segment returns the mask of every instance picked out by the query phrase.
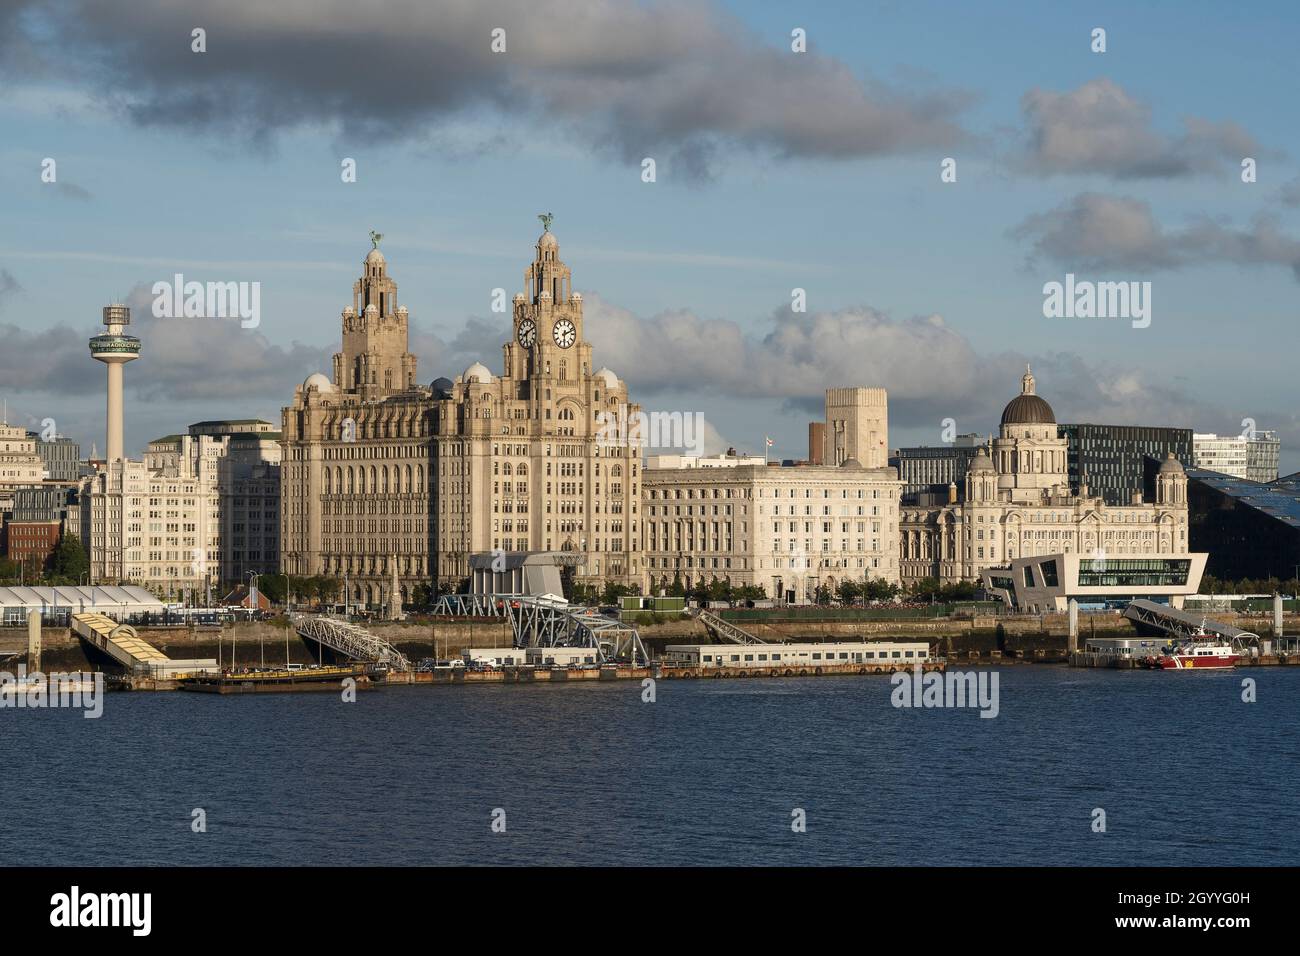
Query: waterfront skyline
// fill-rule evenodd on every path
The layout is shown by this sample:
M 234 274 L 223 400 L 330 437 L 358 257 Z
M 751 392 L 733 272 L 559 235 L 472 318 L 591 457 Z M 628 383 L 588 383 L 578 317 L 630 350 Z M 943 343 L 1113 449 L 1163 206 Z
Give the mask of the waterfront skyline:
M 921 29 L 925 20 L 886 6 L 872 22 L 850 7 L 793 16 L 775 6 L 699 7 L 688 19 L 610 2 L 562 50 L 538 45 L 520 6 L 499 9 L 510 40 L 501 68 L 488 49 L 489 20 L 466 9 L 435 37 L 405 7 L 380 26 L 332 6 L 324 49 L 348 40 L 402 57 L 405 32 L 435 50 L 466 43 L 466 82 L 433 97 L 422 88 L 403 98 L 403 71 L 360 70 L 345 78 L 299 69 L 312 52 L 299 23 L 257 24 L 250 5 L 200 6 L 211 39 L 203 60 L 189 51 L 189 13 L 177 52 L 130 63 L 131 43 L 161 47 L 180 22 L 145 3 L 111 24 L 87 4 L 82 28 L 59 33 L 88 67 L 60 66 L 47 37 L 60 18 L 41 4 L 8 7 L 6 35 L 30 41 L 3 45 L 8 142 L 0 179 L 10 198 L 0 248 L 0 320 L 7 342 L 0 379 L 15 424 L 51 418 L 86 447 L 102 441 L 101 377 L 88 368 L 84 342 L 108 300 L 126 299 L 146 348 L 127 381 L 127 451 L 137 456 L 147 441 L 199 419 L 261 417 L 272 421 L 299 382 L 337 350 L 336 302 L 376 228 L 405 293 L 422 383 L 482 360 L 496 374 L 510 317 L 491 311 L 492 290 L 518 291 L 518 263 L 534 214 L 551 210 L 582 281 L 592 343 L 648 408 L 706 410 L 719 442 L 756 452 L 771 434 L 774 458 L 800 458 L 826 382 L 886 386 L 892 396 L 894 445 L 939 444 L 945 417 L 961 432 L 994 432 L 1006 382 L 1032 361 L 1064 420 L 1178 426 L 1235 435 L 1245 418 L 1281 433 L 1283 473 L 1300 466 L 1285 362 L 1294 334 L 1296 154 L 1279 83 L 1268 82 L 1285 31 L 1243 30 L 1213 8 L 1184 19 L 1102 5 L 1082 18 L 1018 7 L 1014 21 L 944 7 L 955 40 Z M 712 52 L 742 78 L 768 67 L 795 106 L 826 103 L 822 110 L 754 115 L 738 82 L 718 87 L 719 112 L 698 117 L 658 81 L 639 91 L 625 60 L 654 39 L 665 60 L 648 70 L 701 68 Z M 199 281 L 260 281 L 263 319 L 255 329 L 233 320 L 153 318 L 151 286 L 180 272 Z M 1152 283 L 1152 322 L 1044 318 L 1042 286 L 1071 276 Z M 275 41 L 287 42 L 286 76 L 251 67 L 243 59 Z M 238 105 L 221 117 L 195 89 L 194 68 Z M 605 76 L 603 107 L 575 89 L 574 77 Z M 1109 28 L 1105 54 L 1087 48 L 1093 21 Z M 1258 182 L 1240 182 L 1238 153 L 1258 160 Z M 805 61 L 789 50 L 791 29 L 807 30 Z M 642 183 L 641 157 L 659 158 L 657 182 Z M 1255 12 L 1285 25 L 1295 16 L 1279 4 Z M 276 103 L 265 92 L 286 81 L 299 97 Z M 957 182 L 940 182 L 942 158 L 957 158 Z M 58 181 L 40 182 L 44 158 L 58 159 Z M 340 161 L 357 159 L 357 182 L 341 182 Z M 1248 48 L 1257 72 L 1245 77 L 1233 66 Z M 790 311 L 793 288 L 806 290 L 807 313 Z M 1202 59 L 1193 67 L 1179 54 L 1193 45 Z

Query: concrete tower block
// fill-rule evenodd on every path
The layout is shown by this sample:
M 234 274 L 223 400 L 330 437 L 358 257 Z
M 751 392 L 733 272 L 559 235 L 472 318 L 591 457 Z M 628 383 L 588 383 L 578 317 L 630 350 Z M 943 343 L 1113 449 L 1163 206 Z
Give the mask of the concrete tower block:
M 866 468 L 882 468 L 888 464 L 888 416 L 887 393 L 884 388 L 851 387 L 827 389 L 825 403 L 826 417 L 823 460 L 826 465 L 840 465 L 850 459 L 855 459 Z

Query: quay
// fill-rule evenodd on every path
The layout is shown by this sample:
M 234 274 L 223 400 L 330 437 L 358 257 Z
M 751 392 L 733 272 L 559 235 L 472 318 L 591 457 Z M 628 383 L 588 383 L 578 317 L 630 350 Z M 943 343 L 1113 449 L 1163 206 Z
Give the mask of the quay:
M 945 672 L 947 665 L 943 659 L 922 662 L 866 664 L 862 663 L 827 663 L 815 666 L 763 667 L 695 666 L 659 661 L 639 666 L 615 664 L 554 667 L 523 665 L 481 669 L 458 667 L 424 671 L 391 671 L 385 674 L 365 665 L 324 667 L 296 670 L 252 670 L 242 673 L 204 674 L 163 680 L 144 676 L 112 675 L 107 689 L 123 691 L 182 691 L 227 695 L 252 693 L 337 692 L 343 679 L 354 678 L 357 689 L 378 689 L 386 686 L 551 683 L 654 679 L 661 680 L 746 679 L 880 675 L 912 671 L 913 666 L 921 666 L 924 672 Z
M 763 678 L 877 675 L 911 671 L 916 664 L 895 664 L 829 663 L 813 667 L 763 667 L 695 666 L 654 662 L 641 666 L 605 665 L 562 668 L 546 668 L 527 665 L 478 670 L 462 668 L 447 668 L 429 672 L 389 673 L 383 684 L 454 684 L 556 682 L 660 679 L 747 679 Z M 946 671 L 946 662 L 942 660 L 918 662 L 925 673 Z
M 194 692 L 222 694 L 309 692 L 337 691 L 343 680 L 352 678 L 358 690 L 375 687 L 378 678 L 371 669 L 363 665 L 349 666 L 331 666 L 307 669 L 252 670 L 242 673 L 202 674 L 176 680 L 177 689 Z

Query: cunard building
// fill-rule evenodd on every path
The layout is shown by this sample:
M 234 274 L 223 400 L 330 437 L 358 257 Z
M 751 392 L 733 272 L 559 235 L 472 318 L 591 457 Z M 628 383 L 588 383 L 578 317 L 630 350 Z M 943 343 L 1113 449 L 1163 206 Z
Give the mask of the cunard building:
M 556 550 L 575 552 L 579 579 L 639 581 L 639 448 L 630 442 L 597 441 L 601 413 L 634 415 L 640 408 L 627 405 L 627 388 L 610 369 L 593 369 L 591 346 L 584 337 L 582 306 L 546 216 L 533 261 L 525 270 L 525 292 L 514 296 L 511 340 L 504 344 L 501 375 L 477 361 L 454 380 L 440 377 L 427 387 L 416 383 L 416 358 L 407 351 L 409 318 L 376 240 L 353 290 L 353 305 L 342 312 L 343 348 L 334 358 L 332 380 L 319 372 L 307 378 L 283 413 L 282 566 L 289 575 L 328 575 L 347 583 L 349 600 L 375 605 L 389 602 L 394 580 L 404 603 L 419 583 L 458 588 L 467 577 L 472 553 Z

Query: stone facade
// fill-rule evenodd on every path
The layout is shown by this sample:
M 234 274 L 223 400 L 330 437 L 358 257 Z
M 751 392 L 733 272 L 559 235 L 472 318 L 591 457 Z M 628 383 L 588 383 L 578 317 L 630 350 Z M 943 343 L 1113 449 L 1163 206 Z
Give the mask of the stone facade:
M 45 476 L 45 466 L 37 452 L 36 439 L 23 427 L 0 423 L 0 511 L 11 510 L 13 493 L 16 488 L 41 484 Z
M 584 337 L 582 295 L 572 290 L 570 270 L 560 258 L 558 241 L 548 228 L 537 240 L 534 259 L 524 271 L 525 292 L 513 297 L 512 339 L 503 345 L 503 373 L 496 377 L 478 362 L 440 390 L 434 402 L 434 451 L 436 471 L 438 582 L 454 586 L 469 576 L 468 554 L 493 550 L 579 552 L 585 561 L 577 570 L 578 580 L 630 583 L 641 581 L 639 510 L 641 477 L 640 449 L 635 442 L 601 429 L 602 422 L 637 416 L 641 407 L 630 403 L 626 386 L 610 368 L 594 368 L 591 344 Z
M 127 583 L 143 586 L 166 599 L 198 598 L 229 583 L 246 580 L 249 572 L 276 573 L 279 561 L 279 435 L 243 433 L 236 424 L 226 433 L 171 435 L 149 442 L 143 462 L 120 458 L 106 463 L 104 469 L 83 481 L 80 492 L 80 524 L 90 561 L 91 582 L 103 584 Z
M 1034 377 L 1027 369 L 1020 394 L 1007 405 L 1002 417 L 999 436 L 973 458 L 966 475 L 964 500 L 936 507 L 903 508 L 901 526 L 901 564 L 904 583 L 932 576 L 944 582 L 975 579 L 983 568 L 1003 566 L 1017 557 L 1064 552 L 1108 555 L 1183 554 L 1189 553 L 1186 475 L 1173 457 L 1162 464 L 1155 501 L 1114 506 L 1089 493 L 1086 484 L 1074 493 L 1069 484 L 1066 439 L 1060 435 L 1051 406 L 1037 395 Z
M 422 583 L 458 590 L 470 574 L 469 555 L 493 551 L 565 550 L 582 553 L 579 580 L 639 581 L 640 450 L 633 443 L 599 440 L 599 412 L 635 414 L 624 385 L 610 369 L 593 369 L 591 346 L 584 337 L 581 294 L 572 291 L 570 271 L 560 258 L 558 242 L 548 228 L 537 241 L 534 260 L 524 271 L 525 292 L 514 296 L 511 340 L 505 343 L 500 376 L 476 361 L 454 380 L 439 377 L 428 387 L 415 384 L 416 360 L 407 350 L 408 314 L 397 302 L 397 288 L 377 247 L 367 255 L 362 279 L 354 286 L 354 306 L 343 313 L 343 350 L 335 356 L 333 381 L 321 374 L 310 375 L 283 413 L 284 467 L 282 474 L 282 570 L 295 575 L 329 575 L 347 581 L 350 600 L 377 606 L 388 603 L 394 567 L 403 604 Z
M 810 602 L 819 584 L 834 589 L 843 579 L 875 578 L 899 583 L 899 501 L 901 486 L 892 468 L 866 469 L 853 459 L 840 466 L 766 466 L 759 464 L 698 468 L 648 468 L 645 473 L 645 573 L 642 581 L 644 593 L 656 593 L 679 578 L 687 588 L 702 581 L 729 579 L 733 586 L 754 585 L 763 587 L 770 598 Z
M 376 246 L 365 256 L 362 275 L 353 286 L 353 304 L 341 311 L 342 350 L 333 357 L 334 379 L 315 372 L 295 392 L 292 404 L 282 411 L 281 526 L 281 571 L 298 576 L 333 576 L 348 587 L 348 601 L 377 606 L 387 602 L 395 568 L 404 603 L 416 585 L 427 582 L 433 567 L 430 497 L 432 469 L 430 391 L 415 384 L 416 358 L 408 351 L 409 311 L 398 304 L 396 282 L 388 275 L 386 259 Z

